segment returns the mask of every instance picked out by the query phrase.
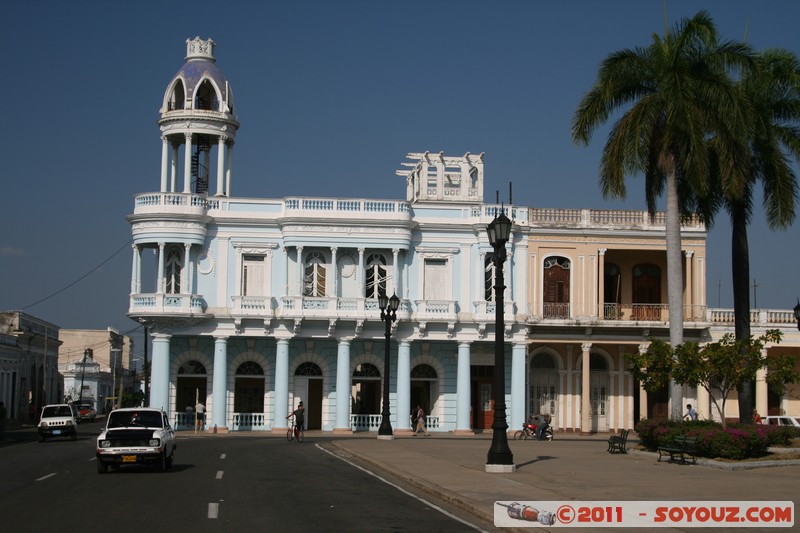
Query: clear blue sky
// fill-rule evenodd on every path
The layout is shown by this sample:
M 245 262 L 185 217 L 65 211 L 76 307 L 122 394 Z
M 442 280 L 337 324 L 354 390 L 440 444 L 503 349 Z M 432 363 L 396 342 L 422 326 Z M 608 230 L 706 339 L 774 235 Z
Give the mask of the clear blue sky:
M 632 179 L 626 202 L 603 200 L 597 182 L 599 156 L 608 129 L 599 131 L 588 149 L 571 143 L 569 128 L 577 103 L 593 82 L 601 59 L 619 49 L 650 44 L 652 34 L 664 32 L 663 0 L 595 1 L 433 1 L 129 2 L 9 0 L 0 19 L 4 79 L 0 136 L 2 199 L 0 214 L 0 310 L 20 309 L 66 328 L 133 328 L 136 324 L 126 317 L 131 264 L 129 213 L 136 193 L 158 190 L 161 147 L 157 123 L 159 106 L 168 82 L 183 62 L 186 38 L 214 38 L 218 64 L 232 85 L 241 126 L 237 136 L 232 189 L 234 196 L 277 197 L 297 195 L 404 199 L 404 180 L 394 174 L 409 151 L 486 152 L 486 200 L 499 189 L 504 200 L 512 180 L 515 204 L 539 207 L 645 209 L 640 177 Z M 796 1 L 668 1 L 668 24 L 707 8 L 724 38 L 743 39 L 749 21 L 748 42 L 757 48 L 784 47 L 800 54 L 800 2 Z M 791 308 L 800 294 L 800 221 L 786 232 L 769 232 L 759 203 L 750 230 L 751 276 L 757 280 L 756 303 L 763 308 Z M 731 307 L 730 229 L 723 212 L 708 237 L 708 305 Z

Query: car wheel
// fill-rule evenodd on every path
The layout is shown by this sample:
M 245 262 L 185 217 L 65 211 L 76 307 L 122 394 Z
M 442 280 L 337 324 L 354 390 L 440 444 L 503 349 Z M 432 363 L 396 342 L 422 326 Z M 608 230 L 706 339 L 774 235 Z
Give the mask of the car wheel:
M 47 437 L 44 435 L 40 435 L 40 442 L 45 442 L 45 441 Z
M 108 465 L 105 463 L 99 460 L 97 460 L 97 470 L 99 474 L 106 473 L 108 470 Z
M 167 469 L 167 463 L 168 459 L 167 458 L 166 453 L 161 456 L 161 459 L 159 465 L 159 470 L 164 473 Z
M 167 469 L 171 469 L 173 465 L 174 459 L 174 451 L 166 460 L 166 467 Z
M 74 431 L 71 435 L 71 440 L 74 441 L 77 439 L 77 431 Z

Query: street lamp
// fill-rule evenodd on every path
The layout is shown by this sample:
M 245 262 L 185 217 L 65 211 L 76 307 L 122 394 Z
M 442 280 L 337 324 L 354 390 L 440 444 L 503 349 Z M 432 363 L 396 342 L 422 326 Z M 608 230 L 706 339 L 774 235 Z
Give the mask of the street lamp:
M 378 297 L 381 314 L 381 318 L 385 323 L 385 352 L 383 393 L 382 420 L 378 432 L 378 439 L 390 440 L 393 439 L 393 430 L 390 421 L 389 388 L 390 380 L 390 347 L 391 325 L 396 319 L 396 313 L 400 303 L 399 298 L 394 294 L 390 299 L 386 296 L 385 292 L 381 292 Z
M 798 330 L 800 330 L 800 298 L 798 298 L 798 302 L 796 306 L 793 309 L 794 315 L 798 323 Z
M 513 455 L 508 445 L 505 396 L 505 350 L 503 337 L 504 333 L 504 284 L 503 265 L 506 259 L 506 245 L 511 235 L 512 221 L 501 211 L 487 227 L 489 241 L 494 250 L 493 258 L 495 279 L 494 294 L 496 311 L 495 324 L 495 349 L 494 382 L 493 390 L 494 396 L 493 434 L 492 443 L 487 456 L 486 472 L 512 472 L 516 469 L 513 460 Z

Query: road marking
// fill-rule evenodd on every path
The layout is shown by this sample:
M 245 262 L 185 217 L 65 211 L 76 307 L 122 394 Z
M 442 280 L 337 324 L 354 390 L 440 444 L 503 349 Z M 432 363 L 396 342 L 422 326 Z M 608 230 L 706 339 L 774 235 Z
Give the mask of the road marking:
M 54 476 L 58 474 L 56 473 L 51 473 L 49 474 L 44 476 L 37 479 L 35 480 L 37 481 L 41 481 Z
M 226 458 L 226 454 L 224 453 L 220 455 L 220 459 L 224 460 Z
M 488 533 L 471 523 L 470 523 L 425 499 L 418 496 L 389 481 L 377 474 L 350 461 L 333 453 L 321 446 L 318 442 L 315 447 L 344 462 L 376 478 L 384 483 L 417 500 L 447 516 L 474 529 L 483 533 Z
M 221 470 L 219 471 L 217 471 L 216 478 L 217 479 L 222 479 L 223 475 L 223 471 Z
M 219 512 L 219 504 L 217 503 L 209 503 L 208 510 L 208 518 L 210 519 L 214 519 L 218 518 Z

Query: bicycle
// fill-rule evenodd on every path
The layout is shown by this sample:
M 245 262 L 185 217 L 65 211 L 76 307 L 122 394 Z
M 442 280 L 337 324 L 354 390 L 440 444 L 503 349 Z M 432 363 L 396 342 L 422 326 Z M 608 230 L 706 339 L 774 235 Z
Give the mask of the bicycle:
M 303 442 L 304 438 L 304 433 L 302 427 L 303 426 L 299 426 L 293 422 L 287 431 L 286 437 L 287 441 L 291 442 L 292 440 L 296 439 L 298 443 Z

